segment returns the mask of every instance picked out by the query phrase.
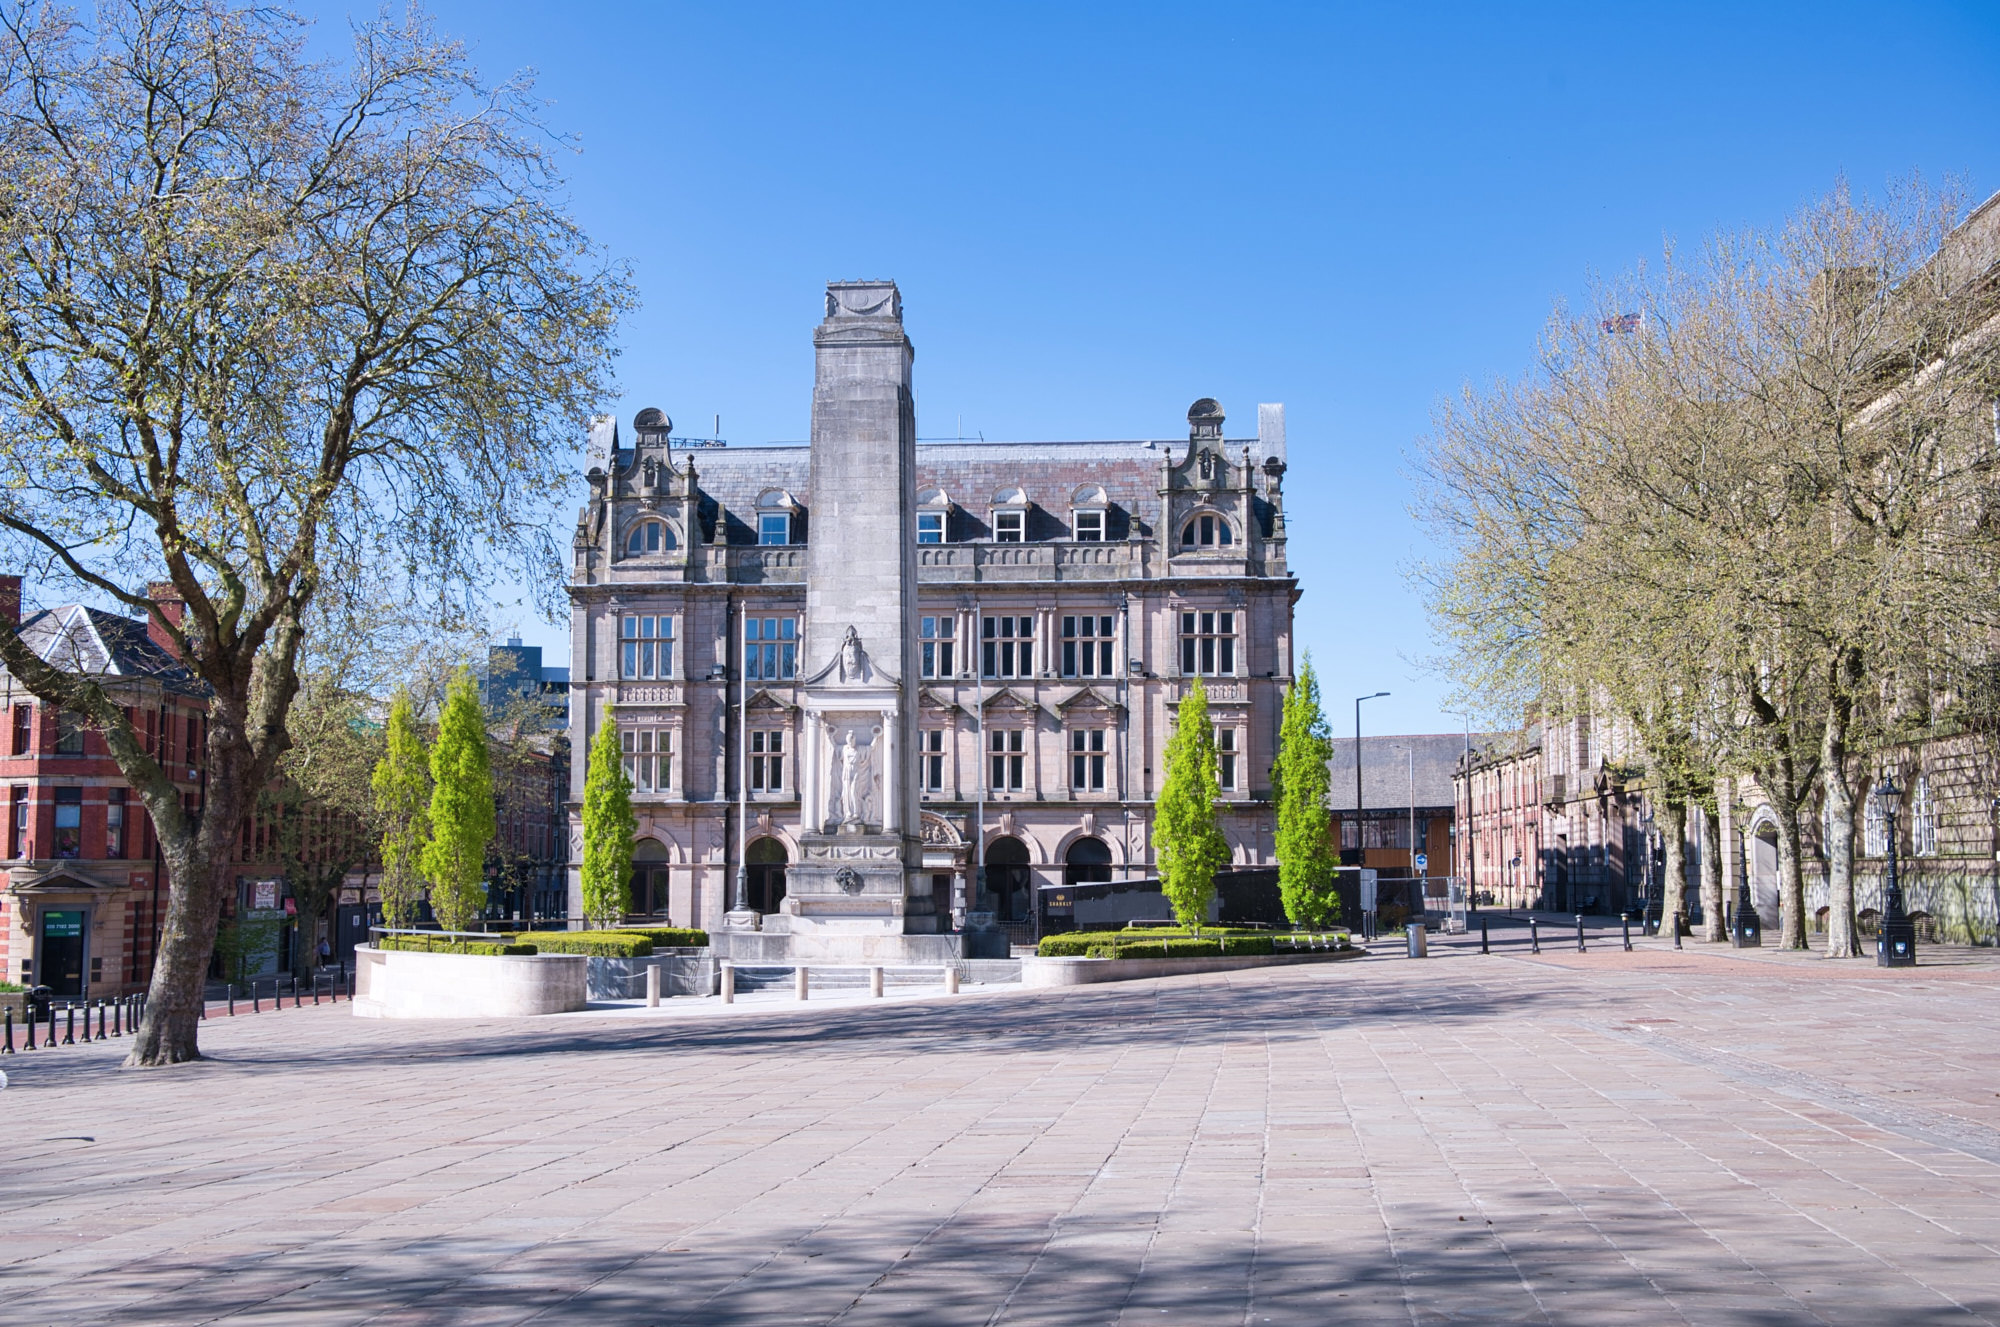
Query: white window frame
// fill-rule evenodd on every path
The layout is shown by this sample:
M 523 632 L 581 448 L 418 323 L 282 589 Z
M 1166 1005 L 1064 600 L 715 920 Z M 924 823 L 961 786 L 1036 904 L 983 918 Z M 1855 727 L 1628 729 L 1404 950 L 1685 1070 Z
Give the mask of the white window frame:
M 1887 855 L 1888 832 L 1888 818 L 1881 805 L 1881 800 L 1871 786 L 1865 802 L 1863 820 L 1863 856 L 1868 857 L 1883 857 Z
M 921 789 L 927 792 L 944 792 L 945 777 L 946 729 L 920 729 L 919 736 L 919 773 Z
M 673 786 L 673 760 L 677 744 L 673 729 L 620 725 L 620 747 L 624 770 L 635 795 L 654 795 L 670 793 Z
M 668 552 L 677 551 L 678 539 L 670 523 L 656 517 L 645 517 L 633 523 L 627 533 L 624 556 L 628 558 L 656 556 Z M 648 532 L 657 532 L 650 546 L 646 546 Z M 635 541 L 642 546 L 633 548 Z
M 1026 787 L 1027 730 L 1023 728 L 988 728 L 989 791 L 995 793 L 1023 792 Z
M 1239 744 L 1238 729 L 1232 724 L 1216 724 L 1213 730 L 1217 767 L 1218 787 L 1225 792 L 1238 791 L 1239 766 L 1242 753 Z
M 786 546 L 793 543 L 792 533 L 793 515 L 789 512 L 759 511 L 757 518 L 757 542 L 759 546 Z M 783 536 L 779 538 L 771 537 L 774 529 Z M 781 526 L 773 525 L 781 522 Z
M 956 619 L 953 614 L 931 615 L 920 615 L 920 675 L 929 678 L 951 678 L 957 676 Z
M 1027 512 L 1025 508 L 1013 507 L 997 509 L 993 512 L 993 538 L 996 543 L 1025 543 L 1025 529 Z
M 743 621 L 743 668 L 745 679 L 754 682 L 790 682 L 795 680 L 799 639 L 798 618 L 791 614 L 745 613 Z
M 984 617 L 981 626 L 981 649 L 980 664 L 983 676 L 998 679 L 1020 679 L 1034 677 L 1034 618 L 1032 614 L 1005 614 Z M 1000 670 L 1003 664 L 1009 666 L 1007 671 Z
M 1072 512 L 1072 540 L 1079 542 L 1105 542 L 1107 538 L 1108 516 L 1104 508 L 1079 508 Z
M 945 542 L 947 512 L 941 511 L 919 511 L 917 515 L 916 534 L 916 542 L 921 545 L 940 545 Z
M 1937 855 L 1938 845 L 1936 804 L 1926 777 L 1920 774 L 1916 781 L 1912 796 L 1911 823 L 1912 838 L 1911 855 L 1915 857 L 1932 857 Z
M 750 791 L 754 793 L 781 794 L 785 791 L 784 768 L 789 754 L 785 748 L 786 729 L 781 728 L 753 728 L 750 732 Z
M 674 648 L 677 637 L 676 616 L 672 614 L 621 614 L 619 618 L 619 675 L 622 680 L 655 680 L 673 678 Z
M 1115 615 L 1102 613 L 1069 614 L 1064 613 L 1059 624 L 1061 633 L 1060 676 L 1075 678 L 1107 678 L 1116 676 Z
M 1180 646 L 1178 661 L 1182 676 L 1236 676 L 1238 660 L 1236 633 L 1240 610 L 1179 608 L 1178 635 Z
M 1109 729 L 1099 726 L 1070 728 L 1070 786 L 1073 792 L 1103 792 L 1106 788 L 1106 773 L 1112 745 Z
M 1234 546 L 1235 540 L 1232 524 L 1227 517 L 1217 512 L 1203 511 L 1190 516 L 1182 527 L 1180 546 L 1182 550 L 1199 550 Z

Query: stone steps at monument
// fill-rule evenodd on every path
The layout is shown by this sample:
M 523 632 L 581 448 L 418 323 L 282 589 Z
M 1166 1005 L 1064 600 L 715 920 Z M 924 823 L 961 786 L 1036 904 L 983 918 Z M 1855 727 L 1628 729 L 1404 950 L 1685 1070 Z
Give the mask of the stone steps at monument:
M 796 970 L 788 965 L 735 965 L 735 982 L 738 992 L 793 988 Z M 807 965 L 811 989 L 851 990 L 868 988 L 870 975 L 868 967 Z M 962 982 L 969 984 L 1000 984 L 1020 981 L 1020 963 L 1014 960 L 963 960 L 958 964 Z M 940 965 L 901 966 L 884 964 L 884 988 L 907 988 L 942 986 L 943 977 Z

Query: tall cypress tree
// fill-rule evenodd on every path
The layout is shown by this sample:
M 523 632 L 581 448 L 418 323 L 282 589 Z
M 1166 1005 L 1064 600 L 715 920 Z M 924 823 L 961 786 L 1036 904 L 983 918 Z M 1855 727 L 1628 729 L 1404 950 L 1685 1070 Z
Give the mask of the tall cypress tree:
M 1155 837 L 1163 891 L 1181 924 L 1196 929 L 1205 921 L 1215 888 L 1214 873 L 1229 860 L 1229 848 L 1219 826 L 1216 805 L 1220 795 L 1214 739 L 1205 686 L 1198 677 L 1181 701 L 1174 730 L 1166 749 L 1162 789 L 1156 803 Z
M 431 837 L 422 854 L 423 873 L 430 884 L 432 909 L 445 930 L 464 930 L 483 910 L 487 896 L 483 880 L 486 850 L 496 829 L 492 774 L 484 718 L 475 682 L 469 670 L 462 668 L 451 684 L 441 716 L 437 741 L 431 752 L 432 796 L 430 809 Z
M 1329 762 L 1334 754 L 1330 730 L 1322 712 L 1316 676 L 1307 653 L 1298 676 L 1284 697 L 1278 755 L 1272 769 L 1272 785 L 1276 803 L 1276 841 L 1282 902 L 1288 918 L 1296 925 L 1317 926 L 1335 919 L 1339 904 L 1335 887 L 1338 863 L 1331 835 Z
M 385 752 L 376 765 L 371 780 L 381 837 L 380 852 L 383 868 L 379 889 L 385 922 L 392 927 L 405 927 L 414 924 L 423 895 L 422 855 L 429 838 L 429 808 L 432 795 L 431 778 L 424 741 L 416 728 L 407 691 L 398 690 L 388 717 Z
M 632 785 L 622 766 L 617 727 L 608 704 L 598 730 L 589 748 L 582 808 L 583 842 L 581 872 L 582 905 L 586 918 L 598 926 L 614 924 L 630 906 L 630 879 L 636 824 L 630 798 Z

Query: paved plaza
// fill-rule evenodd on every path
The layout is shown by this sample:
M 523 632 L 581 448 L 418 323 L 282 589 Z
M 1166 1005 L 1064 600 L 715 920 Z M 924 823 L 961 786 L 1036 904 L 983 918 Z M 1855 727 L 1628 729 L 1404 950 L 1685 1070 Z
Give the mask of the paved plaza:
M 1480 954 L 1462 940 L 1421 963 L 1399 958 L 1052 991 L 993 988 L 882 1003 L 704 1005 L 496 1023 L 388 1023 L 350 1018 L 346 1004 L 210 1022 L 204 1064 L 144 1073 L 119 1070 L 122 1042 L 11 1057 L 0 1180 L 0 1319 L 29 1324 L 651 1324 L 2000 1323 L 2000 971 L 1990 951 L 1926 951 L 1933 966 L 1889 975 L 1862 963 L 1659 947 Z

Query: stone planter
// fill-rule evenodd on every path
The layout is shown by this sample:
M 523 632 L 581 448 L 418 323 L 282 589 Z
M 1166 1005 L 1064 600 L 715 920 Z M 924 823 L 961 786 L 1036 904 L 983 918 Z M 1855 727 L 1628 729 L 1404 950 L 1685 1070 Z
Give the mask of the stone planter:
M 377 949 L 363 945 L 355 950 L 356 982 L 352 1011 L 356 1017 L 399 1018 L 475 1018 L 532 1016 L 583 1010 L 587 1005 L 588 957 L 581 955 L 473 955 Z
M 1272 955 L 1165 959 L 1139 958 L 1054 958 L 1034 956 L 1021 959 L 1023 985 L 1030 987 L 1058 987 L 1126 980 L 1342 961 L 1366 955 L 1366 949 L 1353 949 Z

